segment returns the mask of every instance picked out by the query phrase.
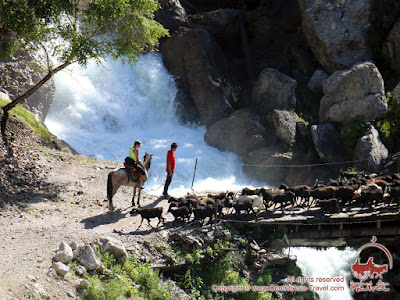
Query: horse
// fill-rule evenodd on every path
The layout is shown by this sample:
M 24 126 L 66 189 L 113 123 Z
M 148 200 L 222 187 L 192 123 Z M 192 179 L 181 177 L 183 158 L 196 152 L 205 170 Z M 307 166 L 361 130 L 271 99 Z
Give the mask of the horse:
M 108 208 L 113 211 L 114 207 L 112 201 L 113 197 L 121 185 L 128 186 L 132 186 L 133 188 L 132 206 L 135 206 L 135 201 L 136 189 L 139 188 L 138 198 L 137 200 L 137 204 L 140 208 L 140 199 L 142 186 L 139 181 L 133 181 L 132 176 L 129 176 L 130 169 L 126 168 L 120 168 L 120 169 L 112 171 L 108 174 L 107 186 L 107 190 Z M 150 168 L 152 159 L 152 154 L 145 153 L 143 160 L 143 163 L 145 172 L 144 179 L 144 183 L 148 177 L 148 172 Z

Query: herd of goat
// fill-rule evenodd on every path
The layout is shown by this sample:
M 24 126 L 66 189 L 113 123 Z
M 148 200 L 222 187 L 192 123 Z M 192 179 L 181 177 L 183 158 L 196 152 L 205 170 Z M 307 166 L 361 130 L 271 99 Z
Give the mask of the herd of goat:
M 223 219 L 223 207 L 226 213 L 234 213 L 239 216 L 243 211 L 247 214 L 252 212 L 256 218 L 261 211 L 272 209 L 273 212 L 279 206 L 283 214 L 288 205 L 292 213 L 295 206 L 308 210 L 313 205 L 320 208 L 324 214 L 339 213 L 343 208 L 356 206 L 373 208 L 382 205 L 387 206 L 395 203 L 400 207 L 400 174 L 396 173 L 391 176 L 379 176 L 375 174 L 366 175 L 361 173 L 354 174 L 342 172 L 337 180 L 330 180 L 327 184 L 317 181 L 313 187 L 303 185 L 290 187 L 284 184 L 278 188 L 267 188 L 254 189 L 244 188 L 241 193 L 229 192 L 214 195 L 210 194 L 206 197 L 200 197 L 190 194 L 178 199 L 172 197 L 168 200 L 169 204 L 168 212 L 174 216 L 174 221 L 193 222 L 199 221 L 202 225 L 207 217 L 209 224 L 216 215 Z M 150 218 L 158 218 L 159 222 L 164 221 L 162 207 L 155 207 L 151 208 L 134 208 L 130 214 L 139 213 L 142 218 L 139 228 L 145 218 L 150 223 Z

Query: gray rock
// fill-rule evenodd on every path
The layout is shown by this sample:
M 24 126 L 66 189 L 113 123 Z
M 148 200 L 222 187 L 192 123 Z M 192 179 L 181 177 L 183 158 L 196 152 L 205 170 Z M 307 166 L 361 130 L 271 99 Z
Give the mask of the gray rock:
M 74 259 L 75 259 L 81 264 L 89 271 L 93 270 L 102 271 L 104 268 L 104 266 L 97 255 L 93 249 L 89 244 L 84 244 L 86 245 L 80 246 L 74 251 Z
M 85 267 L 81 265 L 77 265 L 75 268 L 75 271 L 77 275 L 82 276 L 84 275 L 86 271 L 87 271 Z
M 330 123 L 324 123 L 320 124 L 311 126 L 312 138 L 317 152 L 320 158 L 325 162 L 337 162 L 344 161 L 346 156 L 344 147 L 340 140 L 340 133 L 338 129 L 334 124 Z
M 297 83 L 294 79 L 272 68 L 267 68 L 261 72 L 253 89 L 251 99 L 251 105 L 255 107 L 258 113 L 262 115 L 272 111 L 274 109 L 285 109 L 289 110 L 295 107 L 296 104 L 295 91 Z
M 170 239 L 176 241 L 181 241 L 187 245 L 191 246 L 196 245 L 194 246 L 202 247 L 204 243 L 204 242 L 201 238 L 197 238 L 189 234 L 185 234 L 177 233 L 177 232 L 170 235 Z
M 0 60 L 0 88 L 2 92 L 6 91 L 12 101 L 13 100 L 28 90 L 41 80 L 47 73 L 47 63 L 45 55 L 40 52 L 29 54 L 20 52 L 4 60 Z M 40 121 L 44 121 L 48 113 L 54 97 L 55 90 L 55 86 L 53 78 L 51 79 L 25 100 L 22 104 L 33 112 Z
M 312 76 L 307 86 L 308 89 L 314 92 L 322 91 L 323 83 L 329 76 L 326 72 L 320 69 L 317 69 Z
M 239 17 L 240 11 L 233 9 L 220 9 L 196 14 L 190 16 L 190 23 L 193 24 L 199 25 L 207 31 L 214 36 L 224 36 L 222 37 L 234 36 L 240 34 L 239 21 Z
M 249 154 L 242 171 L 252 179 L 274 185 L 278 185 L 282 183 L 288 172 L 290 168 L 282 167 L 277 167 L 283 165 L 291 165 L 291 157 L 286 154 L 277 153 L 275 148 L 270 147 L 268 148 L 264 148 L 258 149 L 250 153 Z
M 391 94 L 392 98 L 392 102 L 393 101 L 398 105 L 400 105 L 400 82 L 394 89 Z
M 276 136 L 281 140 L 287 144 L 293 144 L 295 139 L 296 133 L 296 123 L 298 118 L 296 113 L 284 110 L 275 109 L 272 113 L 267 116 L 267 120 L 272 127 Z
M 245 155 L 255 149 L 263 146 L 266 142 L 266 132 L 264 127 L 260 123 L 259 116 L 247 110 L 237 110 L 229 117 L 219 121 L 208 129 L 204 136 L 204 140 L 210 145 L 222 151 L 228 151 L 233 152 L 239 155 Z
M 113 255 L 116 260 L 120 262 L 125 262 L 128 258 L 128 254 L 125 247 L 122 243 L 122 242 L 112 237 L 106 237 L 108 238 L 103 238 L 99 240 L 99 244 L 101 253 L 105 253 L 107 252 Z
M 180 26 L 185 24 L 188 22 L 188 18 L 187 14 L 185 10 L 182 6 L 179 0 L 159 0 L 160 4 L 161 4 L 161 8 L 155 12 L 155 19 L 160 23 L 166 28 L 170 30 L 174 30 Z
M 355 64 L 351 69 L 343 71 L 337 71 L 326 80 L 324 82 L 324 95 L 321 101 L 319 115 L 319 119 L 320 123 L 328 122 L 341 123 L 350 120 L 360 119 L 371 120 L 385 116 L 388 107 L 385 99 L 384 84 L 382 76 L 376 66 L 370 62 Z
M 400 72 L 400 18 L 395 24 L 394 26 L 387 37 L 386 40 L 383 45 L 383 54 L 391 64 L 391 68 L 398 72 Z
M 69 272 L 70 271 L 70 267 L 61 262 L 53 262 L 52 266 L 53 268 L 57 273 L 58 274 L 63 276 Z
M 347 68 L 357 62 L 370 59 L 371 55 L 367 41 L 367 31 L 370 25 L 369 17 L 370 15 L 370 0 L 299 0 L 300 9 L 303 17 L 302 27 L 308 43 L 316 58 L 326 71 L 332 73 L 338 70 Z
M 71 247 L 66 243 L 63 240 L 60 245 L 58 250 L 54 257 L 54 260 L 57 261 L 64 263 L 68 263 L 68 262 L 72 261 L 73 257 L 73 251 Z
M 233 111 L 232 105 L 233 101 L 233 91 L 229 82 L 229 78 L 227 70 L 226 58 L 212 36 L 205 30 L 198 28 L 189 28 L 179 27 L 161 46 L 161 50 L 165 65 L 169 71 L 175 76 L 179 86 L 182 91 L 177 99 L 184 108 L 182 111 L 192 111 L 194 107 L 202 123 L 209 127 L 219 120 L 229 116 Z
M 385 161 L 388 157 L 388 151 L 384 144 L 380 140 L 378 131 L 371 125 L 367 132 L 360 138 L 356 145 L 354 153 L 354 160 L 368 160 L 365 162 L 357 162 L 355 167 L 361 170 L 366 170 L 370 172 L 377 172 L 381 171 L 384 165 Z

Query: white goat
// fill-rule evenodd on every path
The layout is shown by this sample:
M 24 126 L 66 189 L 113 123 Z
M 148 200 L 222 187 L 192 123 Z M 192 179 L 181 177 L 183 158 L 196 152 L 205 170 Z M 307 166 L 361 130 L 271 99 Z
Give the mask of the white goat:
M 244 201 L 249 200 L 253 203 L 252 204 L 253 209 L 257 207 L 257 212 L 264 208 L 264 203 L 262 194 L 258 195 L 238 195 L 236 192 L 232 197 L 234 202 L 240 202 Z

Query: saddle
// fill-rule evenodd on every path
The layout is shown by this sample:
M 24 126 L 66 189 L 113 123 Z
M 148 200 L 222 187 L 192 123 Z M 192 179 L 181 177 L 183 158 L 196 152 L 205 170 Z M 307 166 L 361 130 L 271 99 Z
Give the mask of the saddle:
M 132 180 L 133 182 L 137 182 L 140 176 L 140 175 L 136 168 L 132 166 L 127 165 L 125 161 L 124 164 L 124 166 L 127 172 L 129 180 Z

